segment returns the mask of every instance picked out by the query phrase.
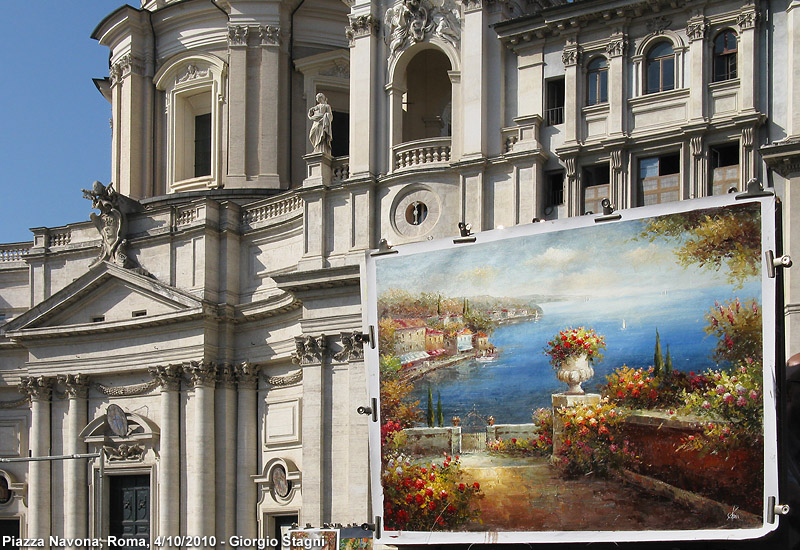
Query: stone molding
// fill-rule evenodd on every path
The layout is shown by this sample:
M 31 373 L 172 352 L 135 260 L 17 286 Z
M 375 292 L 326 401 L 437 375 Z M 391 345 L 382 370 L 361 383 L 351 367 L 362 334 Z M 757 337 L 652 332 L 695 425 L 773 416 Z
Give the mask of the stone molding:
M 239 365 L 235 366 L 235 374 L 239 389 L 257 389 L 258 385 L 260 371 L 260 367 L 245 361 Z
M 27 394 L 32 401 L 48 401 L 51 399 L 53 387 L 56 379 L 52 377 L 40 376 L 29 377 L 24 375 L 21 379 L 20 391 Z
M 162 366 L 150 367 L 148 370 L 150 374 L 155 380 L 156 384 L 161 386 L 163 391 L 179 391 L 182 371 L 181 367 L 177 365 L 169 365 L 167 366 Z
M 11 409 L 19 407 L 25 404 L 29 401 L 29 397 L 27 395 L 19 399 L 12 401 L 4 401 L 0 402 L 0 409 Z
M 707 35 L 710 25 L 707 19 L 703 17 L 698 18 L 692 18 L 687 22 L 686 33 L 690 42 L 693 42 L 705 39 Z
M 327 350 L 327 343 L 325 335 L 323 334 L 316 337 L 310 335 L 306 335 L 295 337 L 296 350 L 292 356 L 293 363 L 302 365 L 322 363 Z
M 159 380 L 154 380 L 143 383 L 123 386 L 108 386 L 98 383 L 91 384 L 94 389 L 107 396 L 132 396 L 141 395 L 149 392 L 156 388 L 159 384 Z
M 88 391 L 90 383 L 89 376 L 84 374 L 69 374 L 67 375 L 59 376 L 58 379 L 65 387 L 68 398 L 73 399 L 79 398 L 84 400 L 88 395 Z
M 201 361 L 193 361 L 183 366 L 183 370 L 189 378 L 189 384 L 191 388 L 206 387 L 215 388 L 217 380 L 218 368 L 214 363 Z
M 703 155 L 703 136 L 691 136 L 690 141 L 691 153 L 693 157 L 697 158 Z
M 293 373 L 282 376 L 268 377 L 267 376 L 266 380 L 270 385 L 280 387 L 287 386 L 298 383 L 303 380 L 303 373 L 302 369 Z
M 349 19 L 350 25 L 346 27 L 345 34 L 348 40 L 350 47 L 354 47 L 355 39 L 364 36 L 374 35 L 377 36 L 380 26 L 380 22 L 376 17 L 371 14 L 366 14 L 357 16 L 349 15 Z
M 623 170 L 623 163 L 624 151 L 621 149 L 615 149 L 610 152 L 611 167 L 614 172 L 618 173 Z

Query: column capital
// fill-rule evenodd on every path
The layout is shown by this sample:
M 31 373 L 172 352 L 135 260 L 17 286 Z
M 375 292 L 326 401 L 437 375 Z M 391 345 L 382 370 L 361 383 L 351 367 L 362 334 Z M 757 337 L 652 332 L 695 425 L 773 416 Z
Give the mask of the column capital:
M 295 337 L 296 350 L 292 359 L 294 363 L 303 365 L 308 364 L 321 363 L 327 349 L 326 335 L 322 334 L 316 337 L 310 335 L 306 335 Z
M 179 365 L 170 365 L 166 366 L 162 366 L 150 367 L 148 370 L 150 374 L 158 383 L 162 387 L 162 391 L 178 391 L 180 388 L 182 369 Z
M 21 378 L 20 391 L 28 395 L 32 401 L 49 401 L 51 397 L 53 387 L 55 380 L 53 377 L 38 376 L 33 377 L 23 376 Z
M 562 52 L 562 61 L 565 67 L 571 67 L 577 65 L 579 61 L 580 53 L 578 46 L 575 44 L 568 44 Z
M 333 356 L 336 361 L 345 362 L 363 360 L 363 341 L 357 337 L 357 332 L 340 332 L 342 349 Z
M 627 42 L 625 34 L 617 34 L 611 36 L 606 46 L 606 50 L 607 54 L 611 57 L 620 57 L 624 55 L 627 49 Z
M 707 19 L 703 16 L 699 17 L 691 18 L 687 23 L 686 33 L 690 42 L 693 42 L 703 40 L 707 35 L 710 25 Z
M 239 389 L 257 389 L 259 377 L 260 367 L 245 361 L 235 367 L 235 374 Z
M 229 389 L 236 389 L 236 374 L 234 365 L 220 365 L 217 370 L 218 378 L 218 383 L 220 388 Z
M 753 4 L 749 4 L 742 7 L 741 11 L 737 17 L 736 22 L 739 27 L 740 31 L 750 30 L 755 28 L 759 18 L 759 13 Z
M 110 66 L 109 73 L 112 86 L 114 86 L 121 83 L 123 79 L 132 73 L 139 74 L 144 74 L 144 70 L 145 64 L 143 59 L 128 52 Z
M 189 378 L 189 383 L 192 388 L 205 387 L 214 388 L 216 384 L 218 369 L 214 363 L 202 361 L 199 362 L 193 361 L 184 365 L 183 369 Z
M 229 47 L 246 47 L 250 30 L 250 26 L 246 25 L 228 24 L 228 43 Z
M 89 376 L 85 374 L 66 374 L 68 375 L 59 376 L 58 380 L 64 384 L 68 398 L 73 399 L 79 398 L 83 399 L 87 398 L 89 386 Z
M 282 42 L 281 30 L 279 26 L 266 24 L 268 25 L 259 25 L 258 30 L 260 45 L 265 46 L 280 46 Z
M 377 36 L 380 26 L 380 22 L 378 18 L 371 14 L 366 14 L 362 15 L 349 15 L 349 19 L 350 25 L 346 27 L 345 34 L 349 42 L 350 47 L 355 46 L 355 39 L 364 36 Z

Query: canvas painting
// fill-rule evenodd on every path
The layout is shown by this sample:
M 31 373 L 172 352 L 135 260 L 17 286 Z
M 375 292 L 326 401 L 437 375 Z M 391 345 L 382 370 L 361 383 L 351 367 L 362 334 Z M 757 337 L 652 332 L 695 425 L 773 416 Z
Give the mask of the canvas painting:
M 387 541 L 598 540 L 596 533 L 607 533 L 610 540 L 643 540 L 658 533 L 659 538 L 755 537 L 765 532 L 765 494 L 775 494 L 773 465 L 765 462 L 765 447 L 774 448 L 774 288 L 763 270 L 764 252 L 772 243 L 771 200 L 746 202 L 723 197 L 693 202 L 704 207 L 670 212 L 655 208 L 627 211 L 621 220 L 597 224 L 588 219 L 495 231 L 471 244 L 425 243 L 367 261 L 373 284 L 374 320 L 378 328 L 377 364 L 380 404 L 378 501 Z

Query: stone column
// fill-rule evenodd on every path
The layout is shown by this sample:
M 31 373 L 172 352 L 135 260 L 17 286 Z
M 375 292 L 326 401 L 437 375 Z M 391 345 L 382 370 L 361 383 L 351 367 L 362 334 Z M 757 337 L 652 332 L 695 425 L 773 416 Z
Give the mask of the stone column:
M 485 35 L 488 29 L 488 18 L 482 0 L 462 0 L 463 10 L 463 19 L 461 37 L 461 57 L 462 61 L 461 74 L 462 91 L 461 110 L 463 114 L 463 123 L 461 127 L 462 145 L 462 159 L 481 158 L 486 156 L 487 120 L 487 60 Z M 454 114 L 458 106 L 453 104 Z
M 51 463 L 47 461 L 33 461 L 29 463 L 28 480 L 28 526 L 26 538 L 39 539 L 44 539 L 45 548 L 49 548 L 49 537 L 52 533 L 51 526 Z M 51 398 L 54 379 L 49 377 L 40 376 L 38 377 L 22 377 L 21 381 L 22 391 L 28 394 L 31 400 L 30 457 L 50 456 L 51 422 Z
M 246 179 L 247 125 L 247 45 L 250 28 L 246 25 L 228 25 L 229 64 L 229 77 L 228 130 L 229 134 L 228 153 L 228 173 L 226 177 L 226 182 L 238 188 Z
M 578 91 L 579 81 L 578 77 L 579 49 L 574 38 L 568 39 L 563 51 L 562 56 L 565 72 L 564 136 L 564 140 L 565 144 L 578 140 L 577 130 L 580 108 L 578 102 Z
M 65 502 L 70 504 L 64 507 L 65 520 L 64 529 L 64 536 L 69 539 L 79 539 L 88 537 L 88 516 L 89 502 L 87 472 L 87 463 L 83 460 L 65 460 L 64 465 L 65 487 Z M 86 443 L 78 436 L 87 423 L 87 414 L 88 376 L 81 374 L 67 375 L 62 378 L 68 397 L 67 430 L 64 448 L 65 454 L 82 454 L 87 452 Z
M 738 74 L 741 84 L 741 105 L 740 109 L 744 112 L 751 112 L 756 110 L 755 100 L 757 81 L 758 58 L 756 54 L 756 26 L 759 14 L 754 4 L 750 3 L 743 6 L 737 20 L 740 31 L 738 48 L 739 54 L 737 68 Z
M 792 0 L 787 9 L 787 38 L 788 58 L 787 62 L 788 72 L 787 116 L 788 120 L 787 135 L 796 136 L 800 135 L 800 0 Z
M 326 340 L 324 334 L 317 337 L 309 336 L 295 337 L 297 351 L 293 360 L 303 367 L 302 431 L 303 507 L 300 524 L 320 525 L 328 518 L 323 518 L 324 502 L 324 477 L 323 464 L 324 456 L 325 408 L 323 374 L 323 363 L 326 347 Z
M 690 198 L 706 197 L 709 193 L 707 156 L 704 149 L 704 141 L 702 136 L 693 136 L 690 138 L 691 160 L 692 168 L 690 186 Z
M 368 11 L 360 11 L 349 16 L 350 26 L 345 30 L 350 42 L 350 135 L 349 160 L 351 177 L 368 177 L 376 172 L 376 145 L 378 141 L 376 120 L 378 83 L 377 68 L 379 18 L 372 13 L 374 3 L 370 2 L 364 6 Z
M 236 367 L 236 379 L 238 384 L 237 425 L 238 442 L 236 458 L 236 534 L 248 538 L 257 536 L 257 487 L 251 476 L 257 475 L 259 449 L 258 440 L 258 432 L 259 428 L 257 402 L 257 393 L 259 374 L 259 368 L 246 362 Z
M 704 119 L 707 109 L 705 102 L 707 90 L 705 85 L 706 45 L 705 39 L 709 25 L 704 16 L 696 16 L 688 20 L 686 32 L 690 42 L 689 49 L 689 84 L 690 90 L 689 113 L 689 119 L 700 121 Z
M 215 398 L 216 410 L 215 420 L 216 444 L 216 533 L 218 541 L 227 541 L 232 535 L 241 534 L 236 531 L 236 500 L 237 478 L 236 472 L 238 459 L 238 453 L 242 450 L 237 448 L 237 408 L 235 370 L 232 364 L 218 367 L 219 382 Z
M 755 128 L 751 127 L 746 127 L 742 129 L 741 137 L 740 160 L 740 182 L 739 186 L 740 190 L 745 190 L 748 180 L 756 177 L 756 169 L 754 143 Z
M 610 154 L 611 184 L 610 200 L 611 200 L 615 209 L 627 208 L 633 206 L 630 204 L 631 196 L 630 189 L 628 183 L 628 175 L 627 168 L 628 154 L 626 150 L 622 149 L 613 149 Z
M 280 175 L 288 159 L 288 148 L 284 146 L 288 141 L 288 117 L 285 116 L 286 106 L 284 101 L 285 61 L 287 57 L 281 50 L 281 36 L 280 27 L 276 25 L 263 25 L 258 27 L 261 59 L 260 63 L 259 98 L 259 133 L 258 154 L 259 170 L 258 179 L 260 187 L 280 188 Z
M 215 506 L 216 496 L 215 473 L 215 390 L 217 375 L 217 367 L 212 363 L 194 361 L 183 367 L 190 380 L 190 385 L 194 392 L 192 403 L 194 426 L 193 434 L 187 434 L 187 451 L 191 459 L 187 464 L 187 536 L 215 536 Z
M 610 135 L 620 134 L 624 133 L 624 127 L 626 103 L 625 91 L 628 87 L 621 84 L 627 81 L 625 54 L 627 47 L 627 37 L 622 33 L 615 33 L 610 39 L 606 47 L 606 51 L 609 57 L 608 84 L 608 100 L 609 104 L 608 131 Z
M 161 400 L 159 452 L 160 456 L 158 476 L 158 536 L 175 536 L 180 535 L 180 409 L 180 391 L 181 367 L 174 365 L 163 367 L 159 366 L 148 369 L 150 373 L 161 385 Z

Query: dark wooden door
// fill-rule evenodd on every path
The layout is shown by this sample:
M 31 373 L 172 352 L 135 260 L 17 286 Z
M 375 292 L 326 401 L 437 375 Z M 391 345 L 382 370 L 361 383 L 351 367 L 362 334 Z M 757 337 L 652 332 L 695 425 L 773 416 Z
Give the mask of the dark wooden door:
M 2 519 L 0 522 L 0 541 L 4 540 L 3 537 L 12 537 L 12 539 L 16 539 L 20 537 L 20 523 L 19 519 Z M 13 544 L 2 546 L 5 548 L 16 550 L 20 547 L 19 546 Z
M 150 475 L 132 475 L 130 476 L 109 476 L 110 492 L 110 517 L 109 534 L 118 537 L 124 538 L 145 539 L 149 541 L 150 535 Z

